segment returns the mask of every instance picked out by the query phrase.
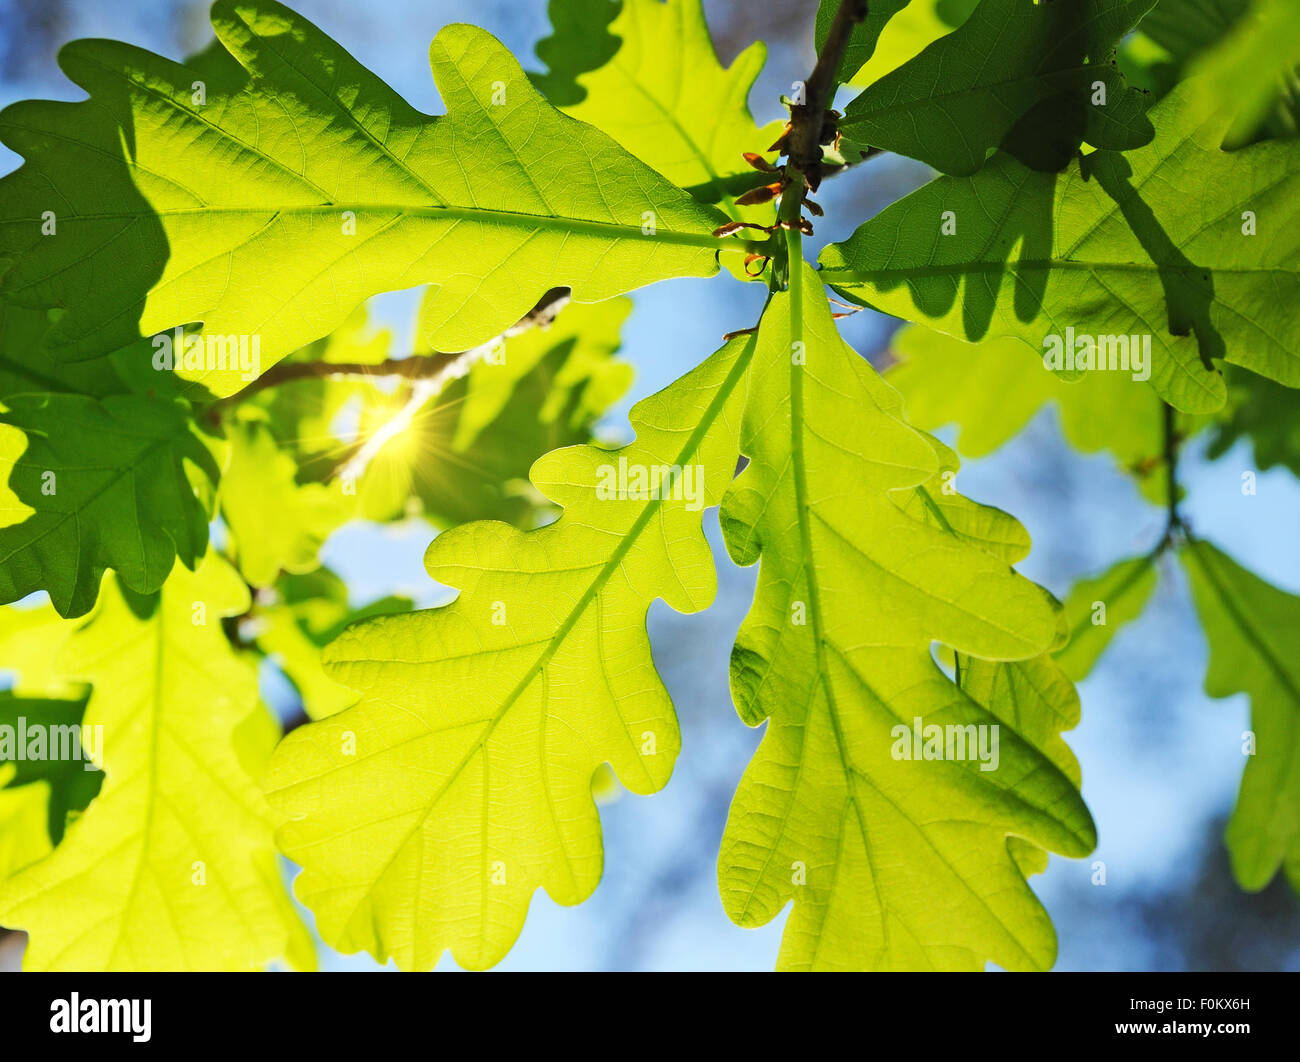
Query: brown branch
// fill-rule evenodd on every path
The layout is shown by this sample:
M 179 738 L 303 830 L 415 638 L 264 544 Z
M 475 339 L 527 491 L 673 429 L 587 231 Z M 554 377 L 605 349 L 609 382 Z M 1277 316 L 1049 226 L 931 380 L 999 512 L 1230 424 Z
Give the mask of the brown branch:
M 356 376 L 416 379 L 435 376 L 464 356 L 466 352 L 454 354 L 437 353 L 386 359 L 377 363 L 351 362 L 278 362 L 237 393 L 214 404 L 213 410 L 241 402 L 266 389 L 297 380 Z
M 535 327 L 547 327 L 570 300 L 571 290 L 565 286 L 549 289 L 531 310 L 497 337 L 480 347 L 456 353 L 435 352 L 398 358 L 389 358 L 377 363 L 341 362 L 278 362 L 238 392 L 213 403 L 208 410 L 209 418 L 219 418 L 222 411 L 268 388 L 297 380 L 351 376 L 379 378 L 432 379 L 447 373 L 461 361 L 478 357 L 484 348 L 497 339 L 509 338 Z
M 803 174 L 810 190 L 816 191 L 821 179 L 822 146 L 834 137 L 834 118 L 829 113 L 842 59 L 855 26 L 868 16 L 868 0 L 841 0 L 813 71 L 804 86 L 804 103 L 791 106 L 791 130 L 785 138 L 789 162 Z
M 1172 543 L 1176 531 L 1185 527 L 1178 507 L 1178 483 L 1176 473 L 1180 447 L 1182 440 L 1177 430 L 1174 406 L 1162 401 L 1163 410 L 1164 458 L 1166 481 L 1167 520 L 1161 548 L 1166 547 Z

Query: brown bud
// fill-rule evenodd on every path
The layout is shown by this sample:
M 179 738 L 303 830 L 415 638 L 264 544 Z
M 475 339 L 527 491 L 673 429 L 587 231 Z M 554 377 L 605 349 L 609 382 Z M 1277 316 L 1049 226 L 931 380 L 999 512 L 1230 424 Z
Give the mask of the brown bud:
M 768 202 L 781 193 L 781 183 L 780 181 L 753 189 L 734 200 L 736 204 L 742 206 L 759 204 Z

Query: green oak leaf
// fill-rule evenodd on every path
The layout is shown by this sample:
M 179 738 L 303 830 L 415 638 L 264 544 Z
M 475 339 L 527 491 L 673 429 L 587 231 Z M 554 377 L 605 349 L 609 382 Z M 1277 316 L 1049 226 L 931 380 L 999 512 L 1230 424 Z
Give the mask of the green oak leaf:
M 115 368 L 114 358 L 100 358 L 77 364 L 62 364 L 49 357 L 42 342 L 51 324 L 47 311 L 29 309 L 0 301 L 0 403 L 11 396 L 23 394 L 70 393 L 99 397 L 127 392 L 128 388 Z
M 969 656 L 961 656 L 960 686 L 965 694 L 1030 743 L 1059 769 L 1078 790 L 1081 783 L 1081 772 L 1076 758 L 1060 734 L 1077 726 L 1081 716 L 1080 699 L 1070 679 L 1048 653 L 1021 661 L 991 661 Z M 1049 852 L 1021 837 L 1010 837 L 1008 846 L 1022 873 L 1027 876 L 1042 872 L 1047 868 Z
M 604 66 L 617 52 L 622 42 L 610 32 L 610 26 L 622 9 L 622 0 L 548 0 L 547 11 L 552 33 L 538 42 L 535 48 L 536 55 L 547 67 L 547 73 L 529 73 L 530 79 L 552 104 L 562 108 L 583 102 L 588 92 L 579 82 L 579 76 Z
M 0 302 L 0 494 L 0 596 L 11 602 L 36 589 L 48 589 L 65 615 L 80 615 L 92 604 L 104 567 L 119 567 L 128 583 L 143 593 L 158 589 L 178 553 L 190 565 L 203 550 L 222 444 L 197 434 L 173 378 L 152 371 L 147 340 L 84 363 L 64 363 L 51 358 L 44 342 L 52 323 L 49 313 Z
M 1300 386 L 1300 318 L 1289 310 L 1300 289 L 1300 142 L 1265 142 L 1229 153 L 1219 149 L 1228 113 L 1204 114 L 1186 82 L 1150 111 L 1158 133 L 1150 145 L 1126 153 L 1099 150 L 1080 159 L 1063 174 L 1036 173 L 1001 153 L 971 178 L 940 177 L 877 215 L 846 240 L 822 251 L 822 279 L 848 298 L 972 341 L 1012 335 L 1042 357 L 1049 336 L 1065 337 L 1067 328 L 1088 337 L 1151 335 L 1150 382 L 1165 401 L 1189 413 L 1213 412 L 1225 403 L 1225 387 L 1212 362 L 1220 358 L 1292 386 Z M 1153 194 L 1174 187 L 1179 195 Z
M 786 969 L 982 968 L 987 959 L 1012 969 L 1046 968 L 1055 956 L 1055 933 L 1006 844 L 1012 835 L 1065 854 L 1084 855 L 1095 843 L 1092 822 L 1072 781 L 1027 740 L 964 694 L 933 662 L 932 641 L 992 660 L 1039 656 L 1058 640 L 1058 610 L 1045 592 L 1013 571 L 1005 556 L 1024 549 L 1009 530 L 986 527 L 978 543 L 957 532 L 937 499 L 949 488 L 952 454 L 905 424 L 900 397 L 838 337 L 815 273 L 806 266 L 793 277 L 789 291 L 774 295 L 760 325 L 742 432 L 742 450 L 751 460 L 722 500 L 722 527 L 732 559 L 743 565 L 761 559 L 754 605 L 738 636 L 730 671 L 733 696 L 743 721 L 768 728 L 733 802 L 718 861 L 724 908 L 740 926 L 764 925 L 793 900 L 779 962 Z M 972 760 L 896 759 L 898 727 L 910 734 L 917 718 L 927 725 L 1000 726 L 999 762 L 993 771 Z M 1008 516 L 965 503 L 987 523 L 1015 524 Z M 905 495 L 924 493 L 908 510 Z
M 327 717 L 355 704 L 360 695 L 335 682 L 324 670 L 321 651 L 350 624 L 366 617 L 411 611 L 412 601 L 406 597 L 388 596 L 356 609 L 348 604 L 347 589 L 340 578 L 328 569 L 318 568 L 308 573 L 282 575 L 272 595 L 260 594 L 254 603 L 253 634 L 257 648 L 272 659 L 297 690 L 305 713 L 312 720 Z
M 1138 63 L 1158 91 L 1165 92 L 1181 77 L 1196 77 L 1207 97 L 1220 94 L 1224 85 L 1232 85 L 1228 101 L 1236 115 L 1225 137 L 1225 147 L 1236 147 L 1249 142 L 1258 135 L 1295 137 L 1300 113 L 1300 10 L 1291 0 L 1161 0 L 1139 26 L 1139 35 L 1150 43 L 1145 49 L 1136 43 L 1130 50 L 1129 61 Z
M 1281 464 L 1300 478 L 1300 390 L 1283 386 L 1261 376 L 1231 367 L 1226 376 L 1228 391 L 1228 405 L 1224 415 L 1215 422 L 1207 453 L 1212 459 L 1222 456 L 1240 439 L 1249 438 L 1255 462 L 1262 471 Z
M 873 56 L 879 39 L 888 22 L 908 5 L 909 0 L 871 0 L 868 6 L 866 18 L 854 26 L 838 70 L 838 80 L 842 83 L 856 83 L 858 73 Z M 841 0 L 819 0 L 815 23 L 815 41 L 819 54 L 828 38 L 831 25 Z
M 1233 123 L 1223 140 L 1226 148 L 1238 147 L 1260 135 L 1295 138 L 1300 132 L 1300 10 L 1289 0 L 1258 0 L 1231 33 L 1207 53 L 1193 61 L 1187 70 L 1207 95 L 1207 106 L 1217 102 L 1205 87 L 1212 83 L 1232 85 Z
M 1268 885 L 1280 868 L 1284 869 L 1293 888 L 1300 894 L 1300 663 L 1295 650 L 1300 634 L 1300 597 L 1268 584 L 1207 542 L 1191 542 L 1179 551 L 1209 646 L 1209 664 L 1204 687 L 1211 697 L 1225 697 L 1244 692 L 1250 697 L 1254 749 L 1247 759 L 1238 800 L 1225 832 L 1234 875 L 1244 890 L 1257 891 Z
M 912 0 L 886 23 L 879 35 L 870 58 L 846 83 L 858 88 L 865 88 L 913 58 L 925 48 L 961 25 L 975 9 L 980 0 Z
M 1026 356 L 1023 343 L 1013 338 L 989 339 L 975 345 L 919 325 L 908 325 L 895 334 L 890 349 L 899 359 L 886 370 L 886 379 L 903 394 L 909 422 L 930 431 L 950 424 L 957 426 L 956 445 L 961 453 L 974 459 L 995 451 L 1017 434 L 1044 405 L 1055 404 L 1064 438 L 1082 453 L 1109 452 L 1124 469 L 1136 476 L 1146 497 L 1162 505 L 1165 499 L 1164 425 L 1161 401 L 1150 389 L 1120 373 L 1095 373 L 1072 381 L 1061 378 Z M 1183 415 L 1182 428 L 1187 435 L 1196 427 Z
M 566 103 L 554 100 L 565 112 L 608 133 L 627 150 L 703 202 L 719 206 L 736 220 L 771 222 L 772 207 L 738 207 L 730 200 L 747 190 L 772 180 L 755 172 L 741 157 L 747 152 L 773 157 L 768 149 L 782 131 L 780 121 L 758 129 L 746 102 L 767 53 L 762 41 L 751 44 L 725 69 L 717 59 L 700 0 L 624 0 L 607 31 L 619 43 L 607 61 L 575 77 L 582 98 Z M 593 0 L 570 0 L 549 5 L 552 13 L 568 31 L 538 44 L 539 54 L 566 69 L 581 63 L 600 18 L 579 23 L 566 9 L 590 9 Z M 610 4 L 596 0 L 597 11 L 608 11 Z
M 1047 652 L 1021 661 L 987 660 L 943 648 L 942 658 L 951 662 L 955 681 L 966 695 L 1010 727 L 1048 758 L 1079 789 L 1082 775 L 1077 760 L 1060 735 L 1078 724 L 1081 712 L 1080 700 L 1070 679 Z M 940 465 L 931 482 L 906 494 L 905 510 L 915 518 L 953 535 L 1012 565 L 1026 558 L 1030 549 L 1029 535 L 1016 520 L 1000 510 L 973 502 L 952 491 L 944 493 L 943 483 L 951 483 L 960 465 L 956 453 L 931 438 Z M 1025 877 L 1045 871 L 1049 852 L 1021 837 L 1010 837 L 1007 846 Z M 1066 611 L 1058 613 L 1056 637 L 1051 648 L 1057 651 L 1070 636 Z
M 227 643 L 220 620 L 248 609 L 248 591 L 232 567 L 210 554 L 196 572 L 177 567 L 156 598 L 141 600 L 107 583 L 93 616 L 69 635 L 59 661 L 66 672 L 93 685 L 84 724 L 102 728 L 103 741 L 97 761 L 107 776 L 102 791 L 50 856 L 0 886 L 0 923 L 29 931 L 26 969 L 118 970 L 256 969 L 283 957 L 300 966 L 312 963 L 311 943 L 282 885 L 271 840 L 272 818 L 254 782 L 279 732 L 258 699 L 256 670 Z
M 1080 142 L 1123 151 L 1150 142 L 1153 131 L 1144 114 L 1146 105 L 1142 92 L 1128 88 L 1112 60 L 1116 45 L 1156 0 L 1078 0 L 1068 3 L 1029 4 L 1022 0 L 981 0 L 975 11 L 952 32 L 935 40 L 916 56 L 873 83 L 850 102 L 838 124 L 839 132 L 852 143 L 881 148 L 922 160 L 945 173 L 965 175 L 978 171 L 991 151 L 1001 146 L 1035 169 L 1059 170 L 1077 153 Z
M 45 340 L 61 311 L 27 308 L 0 300 L 0 402 L 12 396 L 39 396 L 47 394 L 68 394 L 102 398 L 112 395 L 132 394 L 163 400 L 182 397 L 193 403 L 207 402 L 211 396 L 203 389 L 167 373 L 159 373 L 152 367 L 153 344 L 143 339 L 104 356 L 77 362 L 61 361 L 50 356 Z
M 281 450 L 267 423 L 253 413 L 233 419 L 228 425 L 231 445 L 230 461 L 223 475 L 220 490 L 220 510 L 231 533 L 238 567 L 250 585 L 261 587 L 273 583 L 281 570 L 293 573 L 307 572 L 319 565 L 318 553 L 326 538 L 354 514 L 356 498 L 345 495 L 339 484 L 296 483 L 297 464 L 292 455 Z
M 520 931 L 531 896 L 541 886 L 558 904 L 577 904 L 593 892 L 601 873 L 603 858 L 592 776 L 606 762 L 633 793 L 653 793 L 666 784 L 681 741 L 672 705 L 654 669 L 645 624 L 646 610 L 657 597 L 682 612 L 706 607 L 717 582 L 701 523 L 701 508 L 715 504 L 735 471 L 742 388 L 754 341 L 736 338 L 678 382 L 632 408 L 636 440 L 618 451 L 583 445 L 552 452 L 533 465 L 532 482 L 564 511 L 556 522 L 527 533 L 496 521 L 465 524 L 435 538 L 426 558 L 431 577 L 461 592 L 447 607 L 360 622 L 325 650 L 326 667 L 333 679 L 365 694 L 359 705 L 290 733 L 274 755 L 266 784 L 270 801 L 290 819 L 277 836 L 283 852 L 303 867 L 296 894 L 314 911 L 322 938 L 345 953 L 365 949 L 381 961 L 392 956 L 401 969 L 430 969 L 448 948 L 461 966 L 483 968 L 500 961 Z
M 1213 45 L 1227 34 L 1251 5 L 1252 0 L 1158 0 L 1156 6 L 1145 15 L 1137 32 L 1160 46 L 1172 58 L 1182 63 Z
M 1155 588 L 1157 577 L 1154 554 L 1121 560 L 1100 574 L 1076 583 L 1064 603 L 1069 626 L 1069 641 L 1055 653 L 1056 661 L 1071 680 L 1078 682 L 1087 676 L 1098 659 L 1122 627 L 1140 616 Z
M 206 548 L 212 491 L 221 473 L 210 442 L 198 435 L 183 405 L 136 395 L 111 395 L 102 399 L 76 394 L 15 394 L 3 400 L 0 422 L 22 431 L 0 433 L 0 474 L 20 503 L 33 511 L 25 519 L 0 528 L 0 602 L 15 601 L 37 590 L 46 590 L 61 616 L 82 616 L 94 603 L 105 568 L 113 568 L 127 587 L 140 594 L 158 590 L 178 558 L 192 569 Z
M 0 115 L 0 139 L 28 160 L 0 184 L 0 254 L 15 257 L 0 286 L 5 298 L 27 305 L 65 308 L 47 340 L 51 354 L 69 361 L 109 352 L 139 337 L 200 321 L 208 344 L 178 371 L 223 396 L 247 384 L 247 372 L 219 361 L 218 344 L 244 336 L 260 370 L 340 325 L 368 295 L 428 282 L 437 292 L 423 339 L 436 350 L 464 351 L 503 332 L 552 287 L 568 285 L 579 302 L 595 302 L 666 277 L 713 275 L 723 242 L 710 233 L 727 218 L 676 188 L 600 131 L 569 118 L 545 102 L 507 51 L 486 32 L 463 24 L 444 27 L 431 46 L 429 59 L 449 113 L 437 119 L 414 110 L 319 29 L 273 0 L 218 0 L 211 14 L 219 40 L 250 74 L 246 85 L 218 78 L 199 101 L 193 69 L 125 44 L 98 40 L 71 43 L 59 54 L 63 69 L 92 97 L 82 104 L 20 102 Z M 43 214 L 55 211 L 57 234 L 42 236 Z
M 956 682 L 966 695 L 1013 729 L 1053 763 L 1079 789 L 1082 780 L 1078 761 L 1060 735 L 1076 726 L 1081 716 L 1081 703 L 1072 681 L 1051 653 L 1058 652 L 1069 640 L 1069 605 L 1057 614 L 1057 632 L 1048 652 L 1022 660 L 996 660 L 955 653 L 945 645 L 944 656 L 951 659 Z M 933 438 L 929 439 L 939 459 L 939 472 L 929 483 L 911 491 L 905 510 L 921 521 L 949 533 L 1012 565 L 1027 557 L 1031 546 L 1029 534 L 1013 517 L 993 507 L 975 503 L 954 492 L 943 493 L 944 473 L 956 474 L 960 464 L 957 454 Z M 1008 842 L 1025 875 L 1045 870 L 1048 852 L 1018 836 Z
M 7 766 L 12 767 L 7 783 L 9 790 L 30 786 L 38 786 L 45 815 L 42 825 L 50 848 L 62 840 L 69 816 L 82 812 L 99 791 L 104 775 L 89 759 L 95 745 L 82 745 L 80 727 L 83 721 L 87 697 L 84 686 L 79 697 L 67 699 L 39 698 L 14 695 L 12 691 L 0 692 L 0 727 L 13 736 L 13 747 L 8 746 L 6 737 L 0 737 L 0 770 Z M 33 731 L 41 731 L 47 759 L 29 757 L 30 747 L 20 751 L 21 735 L 25 732 L 29 738 Z M 83 751 L 80 757 L 56 757 L 48 746 L 56 740 L 61 750 Z M 10 869 L 16 869 L 11 858 Z
M 912 491 L 892 491 L 889 499 L 912 520 L 929 525 L 1008 564 L 1015 564 L 1028 555 L 1031 543 L 1028 533 L 1018 521 L 994 507 L 974 502 L 957 492 L 955 486 L 960 460 L 957 453 L 934 437 L 926 436 L 935 456 L 937 465 L 930 479 Z
M 893 338 L 892 351 L 901 359 L 889 367 L 884 377 L 903 393 L 909 422 L 926 430 L 957 424 L 957 447 L 969 457 L 981 457 L 1004 445 L 1048 401 L 1057 405 L 1064 436 L 1075 449 L 1085 453 L 1108 450 L 1125 469 L 1136 476 L 1143 493 L 1156 504 L 1167 504 L 1167 480 L 1163 457 L 1164 425 L 1160 401 L 1149 391 L 1116 374 L 1096 374 L 1068 383 L 1023 357 L 1023 345 L 1011 338 L 972 344 L 914 325 L 902 328 Z M 1153 555 L 1119 562 L 1103 574 L 1077 583 L 1064 604 L 1069 641 L 1053 655 L 1069 680 L 1082 681 L 1119 628 L 1139 616 L 1157 582 Z M 1179 429 L 1186 437 L 1201 427 L 1195 419 L 1179 415 Z
M 17 770 L 13 764 L 0 763 L 0 882 L 49 854 L 53 847 L 48 830 L 50 785 L 42 780 L 18 787 L 9 784 Z

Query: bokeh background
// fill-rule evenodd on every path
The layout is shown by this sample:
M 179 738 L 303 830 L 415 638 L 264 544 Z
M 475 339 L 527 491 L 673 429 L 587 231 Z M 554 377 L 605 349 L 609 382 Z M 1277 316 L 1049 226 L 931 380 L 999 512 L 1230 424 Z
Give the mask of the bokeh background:
M 1300 904 L 1280 880 L 1258 895 L 1246 895 L 1233 883 L 1220 837 L 1244 767 L 1239 742 L 1250 712 L 1245 696 L 1214 702 L 1201 691 L 1207 652 L 1180 569 L 1169 559 L 1144 617 L 1122 631 L 1081 688 L 1084 721 L 1066 737 L 1082 764 L 1084 793 L 1098 825 L 1100 846 L 1087 861 L 1060 860 L 1031 882 L 1057 925 L 1061 970 L 1300 970 Z M 684 617 L 657 603 L 649 617 L 655 657 L 681 718 L 684 748 L 671 783 L 654 798 L 620 795 L 602 807 L 606 852 L 605 878 L 588 903 L 563 909 L 539 892 L 518 943 L 500 968 L 518 970 L 765 970 L 775 963 L 784 915 L 762 930 L 741 930 L 726 918 L 716 892 L 715 859 L 732 792 L 762 732 L 743 726 L 731 706 L 727 683 L 727 652 L 751 599 L 755 572 L 734 567 L 721 547 L 715 512 L 706 519 L 720 574 L 718 600 L 703 614 Z M 1063 597 L 1075 580 L 1149 548 L 1160 536 L 1164 514 L 1148 504 L 1103 454 L 1086 458 L 1067 450 L 1048 408 L 1011 445 L 962 469 L 963 493 L 1016 514 L 1033 536 L 1034 550 L 1021 570 Z M 57 70 L 56 50 L 69 39 L 99 36 L 125 40 L 180 60 L 212 39 L 204 0 L 0 0 L 0 105 L 26 98 L 78 99 L 83 94 Z M 427 44 L 446 23 L 471 20 L 497 35 L 529 69 L 540 69 L 533 46 L 550 31 L 543 0 L 296 0 L 295 5 L 422 111 L 443 111 L 427 63 Z M 1240 473 L 1255 466 L 1245 444 L 1210 463 L 1194 441 L 1181 461 L 1192 528 L 1278 587 L 1300 593 L 1300 484 L 1281 468 L 1259 475 L 1257 496 L 1242 498 Z M 620 355 L 636 367 L 636 382 L 602 427 L 613 437 L 630 435 L 625 415 L 632 402 L 663 387 L 717 347 L 724 332 L 754 324 L 763 301 L 763 285 L 738 285 L 724 273 L 710 281 L 683 280 L 636 292 Z M 814 0 L 704 0 L 717 50 L 726 63 L 754 38 L 768 42 L 768 61 L 749 101 L 760 124 L 782 115 L 778 97 L 812 69 Z M 422 570 L 430 526 L 414 521 L 382 528 L 352 523 L 326 543 L 324 562 L 344 577 L 357 605 L 396 592 L 429 606 L 447 596 Z M 850 176 L 826 183 L 819 198 L 826 210 L 808 255 L 930 177 L 921 164 L 884 155 Z M 840 322 L 845 338 L 873 362 L 885 357 L 895 321 L 866 310 Z M 418 294 L 406 291 L 371 300 L 371 315 L 409 344 Z M 321 950 L 324 969 L 378 969 L 372 959 Z M 23 937 L 14 933 L 0 943 L 0 968 L 17 968 Z M 292 693 L 268 679 L 263 693 L 277 711 L 293 711 Z M 1094 860 L 1106 863 L 1106 885 L 1091 885 Z M 21 160 L 0 146 L 0 174 Z

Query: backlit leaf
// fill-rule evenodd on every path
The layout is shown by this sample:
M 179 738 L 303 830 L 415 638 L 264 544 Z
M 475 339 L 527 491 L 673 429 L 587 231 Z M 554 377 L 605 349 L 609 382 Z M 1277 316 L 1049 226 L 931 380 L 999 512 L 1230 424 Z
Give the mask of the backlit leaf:
M 874 217 L 844 242 L 822 252 L 822 279 L 846 296 L 968 340 L 1012 336 L 1024 341 L 1038 357 L 1051 350 L 1048 337 L 1152 337 L 1150 365 L 1131 369 L 1130 378 L 1149 370 L 1151 383 L 1162 399 L 1187 412 L 1210 412 L 1223 406 L 1226 390 L 1213 360 L 1238 364 L 1290 386 L 1300 386 L 1300 318 L 1288 309 L 1300 294 L 1300 142 L 1265 142 L 1230 153 L 1220 150 L 1227 112 L 1205 116 L 1184 84 L 1150 112 L 1158 133 L 1151 145 L 1129 152 L 1095 151 L 1058 175 L 1031 171 L 1007 155 L 998 155 L 971 178 L 939 178 Z
M 743 720 L 768 729 L 735 797 L 718 862 L 724 908 L 742 926 L 764 925 L 793 899 L 779 964 L 786 969 L 982 968 L 988 959 L 1012 969 L 1046 968 L 1054 958 L 1055 934 L 1006 844 L 1012 835 L 1066 854 L 1083 855 L 1095 843 L 1092 823 L 1073 782 L 1014 729 L 1000 723 L 998 760 L 902 758 L 915 727 L 973 727 L 970 737 L 1000 721 L 962 692 L 932 661 L 931 641 L 991 659 L 1025 659 L 1047 650 L 1057 639 L 1058 613 L 1043 590 L 1013 572 L 1001 550 L 986 549 L 957 532 L 939 504 L 925 505 L 951 483 L 950 453 L 905 425 L 900 398 L 837 335 L 814 273 L 806 267 L 787 293 L 775 293 L 760 327 L 741 441 L 750 463 L 722 501 L 722 526 L 732 558 L 745 565 L 761 559 L 754 606 L 741 629 L 732 658 L 732 692 Z M 894 499 L 906 492 L 924 495 L 910 513 Z M 986 536 L 996 543 L 1012 538 L 1006 530 Z M 994 509 L 984 518 L 1015 524 Z
M 1068 643 L 1055 654 L 1056 661 L 1073 681 L 1080 681 L 1088 675 L 1097 660 L 1121 628 L 1141 614 L 1155 588 L 1157 575 L 1154 558 L 1150 555 L 1121 560 L 1100 575 L 1077 582 L 1064 603 L 1070 631 Z
M 838 81 L 848 83 L 856 80 L 855 76 L 872 57 L 882 32 L 888 22 L 907 6 L 909 0 L 870 0 L 866 18 L 854 26 L 838 71 Z M 828 37 L 832 22 L 841 0 L 819 0 L 815 26 L 815 42 L 820 52 Z
M 0 434 L 0 475 L 19 500 L 34 511 L 20 522 L 0 529 L 0 602 L 15 601 L 36 590 L 47 590 L 56 609 L 64 616 L 81 616 L 94 604 L 104 570 L 112 567 L 126 586 L 139 594 L 157 591 L 178 559 L 192 568 L 206 549 L 212 489 L 221 474 L 209 443 L 198 435 L 183 406 L 134 395 L 112 395 L 101 400 L 76 394 L 10 395 L 0 413 L 0 422 L 25 431 Z
M 231 652 L 220 619 L 246 610 L 249 594 L 236 573 L 220 559 L 209 555 L 196 573 L 177 566 L 156 599 L 141 600 L 107 584 L 93 616 L 70 634 L 59 661 L 67 673 L 93 685 L 84 722 L 104 735 L 98 761 L 108 776 L 98 797 L 72 825 L 54 852 L 0 886 L 0 924 L 27 930 L 30 938 L 24 960 L 26 969 L 254 969 L 287 957 L 298 966 L 311 963 L 310 942 L 281 882 L 271 839 L 271 816 L 255 783 L 278 731 L 258 700 L 254 667 Z
M 77 359 L 108 352 L 141 336 L 200 321 L 208 341 L 257 341 L 260 370 L 338 326 L 369 295 L 428 282 L 438 291 L 424 340 L 435 349 L 459 352 L 491 338 L 519 319 L 548 288 L 567 284 L 578 302 L 598 301 L 664 277 L 712 275 L 721 243 L 710 232 L 726 218 L 677 189 L 598 130 L 568 118 L 545 102 L 507 51 L 486 32 L 463 24 L 443 28 L 429 57 L 449 114 L 435 119 L 417 112 L 316 27 L 273 0 L 217 0 L 212 15 L 218 38 L 251 75 L 247 84 L 213 83 L 198 104 L 190 68 L 125 44 L 83 40 L 62 49 L 64 71 L 92 95 L 84 104 L 21 102 L 0 116 L 0 138 L 28 161 L 0 184 L 0 253 L 16 257 L 0 288 L 6 298 L 28 305 L 65 308 L 48 341 L 55 357 Z M 248 379 L 208 347 L 181 371 L 221 396 L 238 390 Z M 59 217 L 56 236 L 41 236 L 42 214 L 53 208 Z
M 298 574 L 318 567 L 318 551 L 328 535 L 349 519 L 355 510 L 355 497 L 345 496 L 339 484 L 296 483 L 296 462 L 279 448 L 268 426 L 258 418 L 246 417 L 230 422 L 231 456 L 221 484 L 221 512 L 231 532 L 239 569 L 250 584 L 261 587 L 272 584 L 281 570 Z
M 1300 596 L 1273 587 L 1206 542 L 1192 542 L 1180 552 L 1211 653 L 1204 688 L 1211 697 L 1224 697 L 1243 692 L 1250 696 L 1252 748 L 1247 753 L 1240 794 L 1225 833 L 1234 874 L 1242 887 L 1253 892 L 1264 888 L 1284 865 L 1293 887 L 1300 893 L 1300 661 L 1295 650 L 1300 634 Z
M 978 0 L 912 0 L 884 25 L 870 59 L 847 83 L 863 89 L 900 66 L 939 38 L 951 32 L 966 20 L 978 4 Z
M 355 704 L 359 697 L 356 692 L 340 685 L 327 675 L 322 665 L 322 649 L 351 623 L 368 616 L 392 614 L 409 611 L 413 605 L 409 599 L 393 596 L 379 599 L 361 608 L 351 608 L 347 598 L 347 590 L 340 578 L 328 569 L 320 568 L 308 573 L 282 576 L 270 600 L 254 602 L 254 636 L 257 647 L 271 657 L 297 690 L 305 713 L 312 719 L 324 718 Z
M 1264 377 L 1234 368 L 1227 374 L 1228 408 L 1217 422 L 1206 454 L 1212 458 L 1222 456 L 1241 438 L 1250 439 L 1254 460 L 1262 471 L 1281 464 L 1300 478 L 1300 390 L 1280 385 Z
M 619 9 L 607 30 L 617 44 L 606 61 L 576 77 L 578 99 L 553 99 L 565 112 L 606 132 L 630 152 L 704 203 L 715 204 L 735 219 L 771 222 L 772 206 L 743 208 L 731 201 L 742 192 L 772 180 L 757 173 L 742 158 L 748 152 L 773 157 L 767 150 L 781 132 L 781 122 L 758 129 L 746 102 L 767 53 L 761 41 L 751 44 L 726 69 L 718 62 L 700 0 L 622 0 L 621 8 L 601 0 L 567 0 L 551 4 L 552 18 L 567 30 L 544 41 L 549 61 L 564 68 L 586 59 L 597 17 L 573 18 L 574 11 Z
M 735 471 L 740 402 L 753 340 L 736 339 L 666 390 L 638 404 L 630 414 L 637 440 L 616 452 L 585 445 L 553 452 L 534 464 L 532 482 L 565 511 L 557 522 L 528 533 L 494 521 L 466 524 L 439 535 L 426 555 L 429 575 L 461 592 L 447 607 L 361 622 L 328 647 L 324 658 L 332 678 L 365 694 L 359 705 L 291 733 L 276 752 L 267 781 L 271 802 L 292 820 L 277 835 L 283 851 L 304 868 L 295 891 L 314 912 L 323 939 L 346 953 L 364 949 L 405 969 L 429 969 L 448 948 L 460 965 L 479 969 L 499 962 L 520 931 L 531 896 L 541 886 L 560 904 L 578 904 L 597 886 L 604 858 L 591 780 L 604 762 L 633 793 L 652 793 L 666 784 L 680 743 L 675 713 L 652 663 L 644 618 L 656 597 L 682 612 L 707 606 L 716 588 L 712 559 L 701 529 L 701 508 L 716 502 Z M 682 475 L 652 488 L 650 469 L 678 468 Z
M 916 56 L 873 83 L 849 103 L 837 128 L 851 142 L 883 148 L 919 159 L 948 174 L 972 174 L 982 166 L 988 153 L 1001 146 L 1034 169 L 1061 169 L 1077 151 L 1080 142 L 1120 150 L 1136 147 L 1152 139 L 1141 91 L 1127 88 L 1112 60 L 1116 44 L 1155 0 L 1076 0 L 1066 3 L 1029 4 L 1022 0 L 983 0 L 958 29 L 934 41 Z
M 1109 450 L 1125 465 L 1159 453 L 1164 441 L 1160 399 L 1122 373 L 1097 374 L 1072 380 L 1063 379 L 1026 354 L 1023 344 L 1014 339 L 996 339 L 974 344 L 916 325 L 901 328 L 890 345 L 900 360 L 887 371 L 887 379 L 903 393 L 909 421 L 928 430 L 954 423 L 959 428 L 957 447 L 965 456 L 980 457 L 992 452 L 1016 435 L 1047 402 L 1056 403 L 1066 438 L 1083 453 Z

